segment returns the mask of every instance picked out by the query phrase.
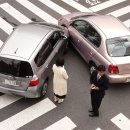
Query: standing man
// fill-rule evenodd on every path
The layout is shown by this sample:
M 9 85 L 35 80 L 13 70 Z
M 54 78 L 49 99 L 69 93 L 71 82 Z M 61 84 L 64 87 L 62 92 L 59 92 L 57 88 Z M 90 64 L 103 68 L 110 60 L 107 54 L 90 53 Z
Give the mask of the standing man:
M 99 108 L 101 104 L 102 100 L 102 98 L 103 98 L 105 94 L 105 90 L 109 89 L 108 88 L 108 83 L 109 81 L 105 74 L 105 70 L 106 70 L 105 66 L 101 65 L 100 64 L 97 68 L 97 70 L 93 71 L 92 75 L 90 77 L 90 85 L 91 83 L 90 88 L 91 100 L 92 110 L 89 110 L 90 113 L 92 113 L 88 116 L 93 117 L 98 117 L 99 115 Z

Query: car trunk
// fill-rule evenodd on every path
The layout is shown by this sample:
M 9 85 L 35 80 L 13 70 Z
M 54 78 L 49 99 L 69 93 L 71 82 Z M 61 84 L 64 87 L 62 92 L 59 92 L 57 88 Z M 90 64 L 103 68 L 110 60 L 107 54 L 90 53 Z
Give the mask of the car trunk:
M 118 67 L 119 70 L 119 74 L 130 74 L 130 56 L 127 56 L 123 57 L 112 57 L 112 59 Z
M 31 78 L 32 80 L 33 74 L 32 69 L 29 63 L 25 61 L 23 61 L 12 59 L 1 57 L 0 58 L 0 86 L 7 88 L 18 90 L 20 90 L 24 91 L 28 88 Z

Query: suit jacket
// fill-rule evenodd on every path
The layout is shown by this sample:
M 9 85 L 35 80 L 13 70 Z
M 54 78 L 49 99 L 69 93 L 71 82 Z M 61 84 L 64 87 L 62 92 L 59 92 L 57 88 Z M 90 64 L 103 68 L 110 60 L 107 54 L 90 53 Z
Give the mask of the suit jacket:
M 93 71 L 92 75 L 90 77 L 90 83 L 93 84 L 99 88 L 99 90 L 97 90 L 91 89 L 91 93 L 93 93 L 94 94 L 95 92 L 95 96 L 97 94 L 102 97 L 105 95 L 105 90 L 109 89 L 108 88 L 108 83 L 109 81 L 106 75 L 101 76 L 100 79 L 97 79 L 98 71 Z

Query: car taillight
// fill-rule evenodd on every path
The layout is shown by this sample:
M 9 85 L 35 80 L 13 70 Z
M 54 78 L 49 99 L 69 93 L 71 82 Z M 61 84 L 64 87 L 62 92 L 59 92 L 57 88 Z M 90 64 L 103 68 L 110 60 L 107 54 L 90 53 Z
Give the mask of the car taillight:
M 34 79 L 30 81 L 29 86 L 30 87 L 37 86 L 39 83 L 39 79 L 37 78 L 38 79 Z
M 119 72 L 119 70 L 117 66 L 113 65 L 109 65 L 108 70 L 110 73 L 114 74 L 118 74 Z

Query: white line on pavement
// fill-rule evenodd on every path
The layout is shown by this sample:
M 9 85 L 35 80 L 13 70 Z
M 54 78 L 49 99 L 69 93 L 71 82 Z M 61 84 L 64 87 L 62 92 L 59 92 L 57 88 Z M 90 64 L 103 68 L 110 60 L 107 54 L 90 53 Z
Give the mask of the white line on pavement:
M 35 119 L 51 110 L 55 108 L 56 106 L 52 101 L 47 98 L 33 105 L 18 113 L 1 122 L 0 123 L 0 130 L 15 130 L 30 122 Z
M 90 9 L 95 12 L 105 9 L 112 6 L 123 2 L 127 0 L 110 0 L 102 3 L 89 8 Z
M 51 22 L 57 24 L 58 22 L 56 19 L 44 11 L 33 4 L 27 0 L 15 0 L 18 2 L 23 6 L 38 16 L 42 19 L 48 22 Z
M 114 123 L 114 124 L 122 130 L 130 130 L 130 120 L 125 116 L 121 113 L 119 114 L 110 120 Z
M 0 40 L 0 49 L 3 44 L 3 41 Z
M 39 1 L 47 6 L 52 9 L 56 12 L 62 15 L 65 15 L 70 13 L 70 12 L 61 7 L 50 0 L 39 0 Z
M 98 130 L 102 130 L 99 128 L 95 129 Z
M 1 96 L 0 97 L 0 109 L 1 109 L 13 103 L 22 98 L 23 97 L 13 95 L 9 95 L 5 94 Z
M 121 16 L 130 12 L 130 5 L 128 6 L 127 6 L 123 8 L 117 10 L 110 13 L 108 13 L 114 16 L 117 17 Z
M 76 126 L 72 121 L 70 118 L 66 117 L 63 118 L 50 126 L 43 130 L 71 130 L 75 128 Z
M 9 23 L 4 20 L 2 20 L 4 19 L 0 17 L 0 28 L 5 32 L 8 34 L 10 34 L 13 30 L 13 26 L 9 24 Z
M 62 0 L 63 2 L 69 5 L 78 10 L 82 12 L 93 12 L 88 8 L 87 8 L 82 5 L 78 3 L 73 0 Z
M 20 12 L 13 7 L 7 3 L 3 3 L 5 4 L 1 4 L 0 7 L 10 15 L 16 19 L 20 22 L 23 23 L 27 23 L 31 22 L 31 20 L 25 16 Z
M 130 19 L 127 20 L 123 22 L 127 27 L 130 27 Z

